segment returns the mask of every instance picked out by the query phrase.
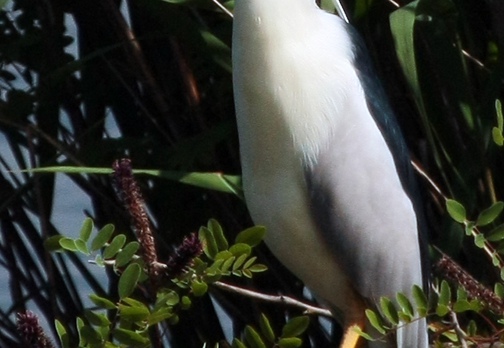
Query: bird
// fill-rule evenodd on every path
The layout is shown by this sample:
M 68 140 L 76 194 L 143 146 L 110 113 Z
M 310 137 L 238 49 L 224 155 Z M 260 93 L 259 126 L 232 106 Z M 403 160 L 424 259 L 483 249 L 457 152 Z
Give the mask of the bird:
M 352 326 L 369 329 L 364 312 L 367 307 L 376 308 L 382 295 L 393 299 L 399 291 L 411 299 L 413 284 L 425 288 L 424 241 L 421 227 L 424 222 L 416 196 L 417 189 L 407 147 L 396 119 L 362 40 L 355 29 L 335 14 L 324 11 L 312 0 L 236 0 L 233 15 L 232 47 L 233 85 L 245 201 L 254 224 L 266 226 L 265 242 L 274 255 L 326 305 L 344 328 L 340 347 L 386 347 L 412 348 L 429 346 L 426 319 L 419 318 L 399 328 L 392 339 L 385 343 L 378 341 L 363 342 Z

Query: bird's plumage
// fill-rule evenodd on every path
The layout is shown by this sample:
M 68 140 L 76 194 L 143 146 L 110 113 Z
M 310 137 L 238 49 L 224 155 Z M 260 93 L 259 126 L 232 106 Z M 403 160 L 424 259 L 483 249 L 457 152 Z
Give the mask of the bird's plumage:
M 237 0 L 235 5 L 233 37 L 233 77 L 245 196 L 254 223 L 267 226 L 266 242 L 275 255 L 346 321 L 353 311 L 352 304 L 364 299 L 372 304 L 381 296 L 394 297 L 397 292 L 410 293 L 413 284 L 421 285 L 423 281 L 416 215 L 406 187 L 411 184 L 407 152 L 386 100 L 367 63 L 360 66 L 363 51 L 351 29 L 340 19 L 319 9 L 312 0 Z M 399 331 L 397 340 L 400 347 L 423 347 L 427 346 L 425 321 L 421 320 Z M 398 133 L 384 137 L 385 130 Z M 374 96 L 365 92 L 370 88 L 374 89 Z M 380 118 L 375 120 L 372 115 L 381 112 Z

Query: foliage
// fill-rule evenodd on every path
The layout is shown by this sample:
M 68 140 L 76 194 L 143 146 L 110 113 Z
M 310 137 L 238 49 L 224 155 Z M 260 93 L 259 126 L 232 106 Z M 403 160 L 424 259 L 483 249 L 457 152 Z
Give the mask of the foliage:
M 150 304 L 136 299 L 134 294 L 142 287 L 148 287 L 153 280 L 150 276 L 144 259 L 139 251 L 140 247 L 137 241 L 126 242 L 127 238 L 123 233 L 112 236 L 114 229 L 113 225 L 105 225 L 92 239 L 93 221 L 89 218 L 84 221 L 78 238 L 74 239 L 60 235 L 52 237 L 46 241 L 46 246 L 53 251 L 80 252 L 87 256 L 101 249 L 103 251 L 95 257 L 95 264 L 104 267 L 112 267 L 115 273 L 120 275 L 117 285 L 118 301 L 93 294 L 89 297 L 94 305 L 94 309 L 86 309 L 83 317 L 78 317 L 76 323 L 79 340 L 78 347 L 149 347 L 154 346 L 149 335 L 152 330 L 165 321 L 173 325 L 179 322 L 179 312 L 190 309 L 193 301 L 207 293 L 209 286 L 225 277 L 234 276 L 252 278 L 253 273 L 266 271 L 266 266 L 256 263 L 257 258 L 251 255 L 252 247 L 258 245 L 264 235 L 264 229 L 259 227 L 246 229 L 237 235 L 234 244 L 230 245 L 224 235 L 221 226 L 214 220 L 210 220 L 207 226 L 200 228 L 199 237 L 202 243 L 194 239 L 186 243 L 201 245 L 205 258 L 196 257 L 177 261 L 186 263 L 180 268 L 184 273 L 170 274 L 169 264 L 158 264 L 163 273 L 156 281 L 154 304 Z M 297 336 L 303 333 L 307 325 L 307 317 L 292 318 L 285 326 L 278 342 L 280 347 L 294 347 L 293 342 L 297 342 L 299 347 L 302 341 Z M 62 346 L 70 348 L 64 323 L 56 320 L 56 325 Z M 245 339 L 249 342 L 260 342 L 261 338 L 257 335 L 250 336 L 250 332 L 255 332 L 252 327 L 245 328 Z M 266 316 L 262 315 L 261 320 L 262 326 L 268 329 L 268 339 L 276 340 Z M 281 343 L 288 339 L 291 345 Z
M 30 307 L 45 321 L 58 321 L 52 336 L 62 336 L 73 347 L 82 328 L 91 335 L 106 319 L 102 316 L 82 316 L 86 309 L 79 289 L 85 284 L 101 299 L 113 298 L 117 310 L 118 286 L 113 266 L 106 268 L 111 285 L 102 284 L 77 254 L 95 253 L 103 243 L 87 235 L 88 227 L 78 237 L 50 239 L 49 243 L 75 252 L 49 254 L 42 243 L 51 236 L 67 235 L 73 226 L 56 227 L 54 223 L 63 212 L 55 210 L 56 174 L 21 170 L 45 167 L 72 168 L 109 168 L 113 160 L 127 154 L 138 168 L 156 168 L 156 175 L 143 176 L 140 182 L 158 242 L 158 255 L 169 255 L 183 237 L 213 217 L 221 223 L 227 240 L 234 238 L 229 231 L 240 231 L 251 225 L 239 188 L 239 158 L 234 121 L 230 67 L 231 19 L 210 0 L 132 0 L 127 2 L 106 0 L 0 1 L 0 167 L 0 264 L 6 279 L 2 294 L 10 294 L 10 302 L 0 305 L 0 347 L 20 346 L 14 315 Z M 343 2 L 355 27 L 362 33 L 415 158 L 440 190 L 427 183 L 421 187 L 429 220 L 430 241 L 476 279 L 502 296 L 502 193 L 504 189 L 502 138 L 503 120 L 501 105 L 504 68 L 503 1 L 455 0 L 380 1 L 350 0 Z M 67 174 L 77 191 L 85 193 L 92 208 L 87 212 L 102 234 L 109 232 L 107 258 L 94 260 L 99 264 L 115 259 L 118 273 L 138 255 L 128 216 L 114 194 L 109 176 L 82 169 Z M 417 313 L 427 312 L 436 339 L 443 342 L 456 336 L 454 327 L 462 328 L 471 338 L 477 334 L 494 339 L 501 315 L 473 307 L 461 312 L 466 305 L 457 281 L 450 280 L 450 295 L 442 280 L 447 276 L 439 273 L 433 282 L 437 293 L 419 308 L 417 297 L 412 306 Z M 263 312 L 274 328 L 284 327 L 286 312 L 292 317 L 296 313 L 215 289 L 212 295 L 229 316 L 235 332 L 243 332 L 242 343 L 252 346 L 250 337 L 257 337 L 268 346 L 273 340 L 260 319 L 259 329 L 251 326 Z M 171 347 L 200 347 L 206 342 L 213 345 L 224 340 L 224 331 L 209 296 L 201 296 L 178 319 L 177 331 L 169 329 Z M 303 287 L 260 245 L 253 249 L 271 271 L 250 279 L 236 255 L 225 275 L 272 293 L 277 292 L 303 298 Z M 327 346 L 333 337 L 313 320 L 306 332 L 305 346 Z M 205 253 L 210 268 L 224 249 L 218 238 Z M 405 319 L 412 313 L 405 302 L 394 299 L 398 318 Z M 142 273 L 134 265 L 128 273 L 143 286 Z M 121 284 L 123 299 L 131 290 L 131 280 Z M 219 187 L 232 194 L 215 192 L 207 187 Z M 180 183 L 198 181 L 200 188 Z M 126 237 L 118 238 L 110 223 Z M 232 0 L 222 3 L 232 11 Z M 387 300 L 388 315 L 395 319 Z M 388 329 L 395 327 L 383 317 Z M 323 1 L 325 8 L 331 7 L 331 1 Z M 446 328 L 445 319 L 455 326 Z M 460 325 L 454 325 L 452 312 Z M 273 329 L 275 338 L 283 337 Z M 471 307 L 476 299 L 467 300 Z

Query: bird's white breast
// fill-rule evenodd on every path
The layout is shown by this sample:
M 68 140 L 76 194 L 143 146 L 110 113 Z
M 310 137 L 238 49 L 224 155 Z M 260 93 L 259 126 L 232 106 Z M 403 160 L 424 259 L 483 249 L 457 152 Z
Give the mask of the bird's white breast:
M 234 14 L 233 51 L 234 86 L 242 162 L 243 182 L 247 204 L 254 222 L 267 226 L 266 242 L 275 255 L 291 270 L 322 297 L 329 299 L 337 306 L 339 301 L 345 301 L 342 293 L 335 297 L 335 289 L 348 282 L 327 247 L 316 232 L 310 213 L 303 167 L 315 160 L 321 148 L 338 128 L 345 125 L 345 121 L 338 119 L 349 101 L 348 93 L 355 89 L 362 94 L 359 82 L 351 66 L 352 52 L 341 47 L 350 47 L 349 38 L 335 17 L 324 13 L 309 1 L 302 2 L 300 8 L 295 6 L 301 2 L 262 0 L 237 0 Z M 305 20 L 312 23 L 315 16 L 319 26 L 317 30 L 303 26 Z M 279 15 L 278 11 L 288 11 L 289 16 Z M 308 250 L 311 257 L 305 257 Z

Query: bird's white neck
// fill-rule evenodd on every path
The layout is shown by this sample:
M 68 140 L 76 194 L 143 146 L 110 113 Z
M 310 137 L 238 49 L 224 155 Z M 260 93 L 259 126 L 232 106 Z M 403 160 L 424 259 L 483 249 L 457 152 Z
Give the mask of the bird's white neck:
M 345 104 L 346 95 L 345 91 L 352 87 L 347 84 L 357 81 L 350 64 L 352 53 L 348 48 L 349 37 L 343 27 L 343 23 L 334 16 L 325 13 L 317 7 L 313 0 L 237 0 L 234 13 L 233 46 L 233 70 L 241 72 L 234 75 L 235 96 L 238 101 L 237 110 L 241 147 L 251 157 L 255 151 L 270 153 L 273 158 L 278 153 L 275 163 L 281 159 L 283 153 L 290 153 L 285 149 L 291 147 L 290 152 L 301 152 L 305 161 L 310 162 L 315 158 L 320 147 L 324 145 L 324 141 L 339 123 L 334 119 L 338 114 L 336 108 Z M 326 100 L 319 92 L 323 87 L 333 91 L 331 100 Z M 339 80 L 333 76 L 340 76 Z

